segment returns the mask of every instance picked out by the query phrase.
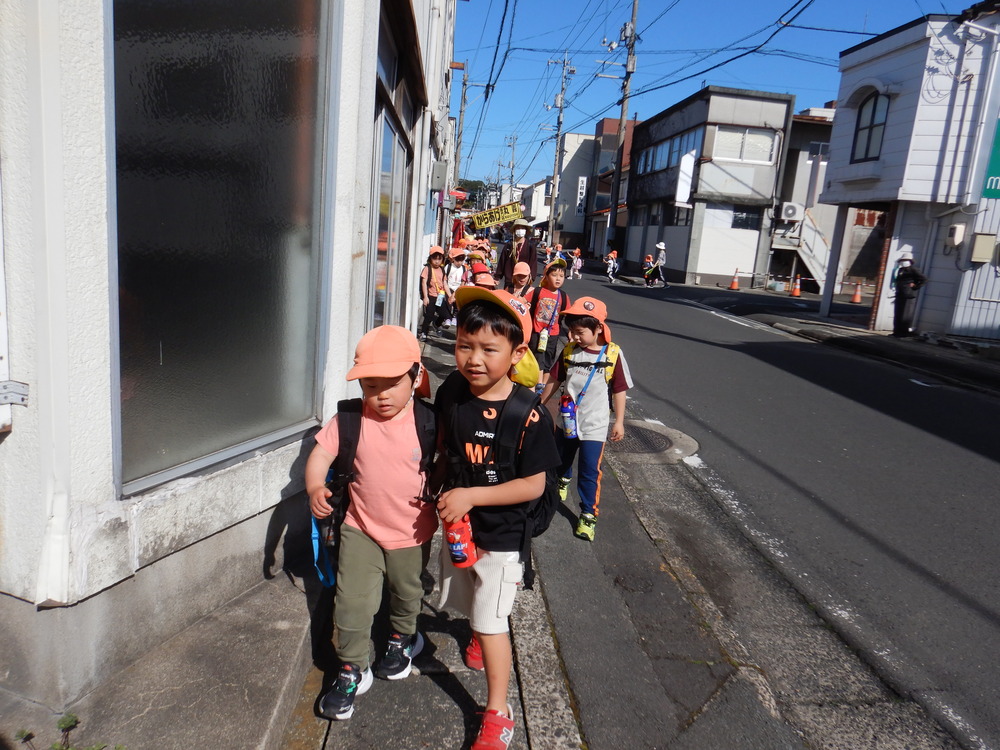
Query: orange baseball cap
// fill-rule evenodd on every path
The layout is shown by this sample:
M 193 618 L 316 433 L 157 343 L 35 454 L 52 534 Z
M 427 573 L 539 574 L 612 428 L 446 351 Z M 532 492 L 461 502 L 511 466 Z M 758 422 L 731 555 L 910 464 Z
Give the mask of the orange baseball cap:
M 463 247 L 457 246 L 451 249 L 449 253 L 449 257 L 456 259 L 465 258 L 466 252 Z
M 347 374 L 346 379 L 350 381 L 368 377 L 398 377 L 408 372 L 414 364 L 421 364 L 421 347 L 414 334 L 408 329 L 393 325 L 383 325 L 372 329 L 362 336 L 357 345 L 354 358 L 354 366 Z M 418 377 L 417 390 L 418 396 L 429 397 L 429 383 L 426 370 L 421 367 L 421 373 Z
M 525 262 L 522 261 L 515 264 L 513 271 L 513 276 L 530 276 L 531 274 L 529 265 Z
M 476 287 L 492 289 L 496 288 L 496 280 L 491 273 L 482 273 L 474 274 L 473 279 L 473 283 Z
M 428 254 L 428 258 L 432 257 L 433 255 L 438 254 L 444 257 L 444 249 L 440 246 L 432 246 L 429 250 Z
M 592 297 L 580 297 L 571 305 L 559 314 L 564 315 L 577 315 L 593 317 L 599 321 L 603 327 L 603 336 L 606 343 L 612 341 L 611 331 L 606 321 L 607 315 L 606 305 L 601 301 Z
M 495 305 L 519 324 L 522 330 L 524 343 L 528 343 L 532 330 L 532 326 L 529 314 L 528 304 L 521 298 L 517 297 L 503 290 L 494 290 L 465 286 L 459 288 L 455 294 L 456 303 L 459 309 L 471 302 L 479 300 Z

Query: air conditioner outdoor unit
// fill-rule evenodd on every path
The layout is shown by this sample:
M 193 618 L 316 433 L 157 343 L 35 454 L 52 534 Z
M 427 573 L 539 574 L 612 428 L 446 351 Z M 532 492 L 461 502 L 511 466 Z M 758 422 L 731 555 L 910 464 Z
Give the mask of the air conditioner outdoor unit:
M 781 214 L 781 219 L 790 222 L 801 221 L 804 217 L 805 208 L 803 204 L 788 202 L 782 203 Z

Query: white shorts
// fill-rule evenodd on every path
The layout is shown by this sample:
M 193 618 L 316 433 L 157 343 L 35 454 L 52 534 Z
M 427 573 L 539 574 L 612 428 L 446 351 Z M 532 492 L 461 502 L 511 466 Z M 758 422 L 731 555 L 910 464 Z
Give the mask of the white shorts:
M 473 632 L 489 635 L 509 632 L 509 619 L 517 590 L 523 576 L 523 569 L 519 552 L 495 552 L 478 550 L 479 558 L 474 565 L 466 568 L 456 568 L 451 562 L 446 545 L 442 545 L 441 556 L 441 607 L 452 606 L 469 618 Z

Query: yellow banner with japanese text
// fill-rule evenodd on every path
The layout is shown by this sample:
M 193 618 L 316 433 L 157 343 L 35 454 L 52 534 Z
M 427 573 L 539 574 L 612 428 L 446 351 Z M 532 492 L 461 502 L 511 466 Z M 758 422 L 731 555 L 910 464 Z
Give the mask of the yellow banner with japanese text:
M 523 217 L 519 202 L 512 202 L 481 212 L 472 215 L 470 218 L 476 230 L 511 221 Z

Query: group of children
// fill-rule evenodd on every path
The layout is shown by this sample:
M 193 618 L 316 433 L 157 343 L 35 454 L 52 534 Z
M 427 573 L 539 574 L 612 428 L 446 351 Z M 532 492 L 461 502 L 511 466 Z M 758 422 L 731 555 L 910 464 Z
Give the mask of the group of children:
M 546 476 L 558 469 L 560 497 L 566 499 L 576 457 L 581 511 L 574 532 L 577 537 L 593 542 L 599 512 L 601 465 L 605 440 L 620 441 L 624 435 L 625 391 L 633 385 L 621 349 L 612 342 L 605 304 L 589 296 L 572 303 L 562 291 L 567 262 L 559 258 L 546 264 L 541 286 L 520 295 L 467 284 L 449 292 L 456 308 L 455 370 L 439 388 L 435 401 L 437 458 L 432 467 L 423 459 L 421 428 L 428 405 L 418 397 L 429 395 L 419 342 L 407 329 L 386 325 L 370 330 L 360 341 L 347 379 L 361 381 L 360 425 L 352 467 L 335 466 L 350 479 L 342 499 L 334 498 L 326 482 L 338 455 L 348 401 L 338 405 L 338 414 L 320 432 L 306 466 L 306 489 L 314 518 L 341 517 L 336 576 L 334 646 L 342 665 L 333 686 L 320 698 L 320 713 L 331 719 L 349 719 L 354 712 L 354 700 L 374 683 L 368 650 L 373 619 L 380 606 L 384 579 L 389 591 L 391 635 L 373 673 L 389 681 L 407 677 L 424 641 L 416 626 L 422 592 L 421 579 L 439 518 L 446 526 L 467 520 L 478 557 L 470 567 L 456 567 L 442 548 L 441 602 L 468 616 L 473 635 L 462 656 L 468 667 L 486 672 L 487 700 L 480 731 L 472 750 L 505 750 L 514 734 L 514 716 L 507 701 L 512 655 L 507 622 L 530 552 L 531 505 L 546 492 Z M 545 380 L 540 398 L 514 379 L 534 357 Z M 503 421 L 506 406 L 531 398 L 524 425 Z M 560 415 L 572 412 L 556 429 L 546 404 L 560 393 Z M 429 273 L 425 305 L 437 298 L 435 275 Z M 502 459 L 509 444 L 514 455 L 508 464 Z
M 439 246 L 431 247 L 425 264 L 420 271 L 420 291 L 423 308 L 423 316 L 419 331 L 419 340 L 425 340 L 430 334 L 432 326 L 436 335 L 454 325 L 456 320 L 455 291 L 463 286 L 474 286 L 490 289 L 496 288 L 497 283 L 493 274 L 492 253 L 488 240 L 463 240 L 451 249 L 446 262 L 444 249 Z M 563 271 L 563 281 L 568 278 L 582 278 L 583 263 L 580 250 L 576 249 L 569 261 L 559 245 L 555 245 L 555 252 L 547 251 L 546 270 L 555 262 L 559 262 Z M 520 297 L 526 297 L 533 287 L 530 268 L 527 263 L 519 262 L 514 265 L 512 293 Z
M 430 334 L 432 326 L 437 335 L 454 324 L 456 316 L 455 293 L 462 286 L 480 286 L 486 288 L 496 287 L 491 265 L 492 259 L 488 241 L 462 240 L 449 253 L 446 262 L 443 247 L 431 246 L 425 264 L 420 271 L 420 292 L 423 309 L 423 316 L 419 331 L 419 340 L 425 340 Z

